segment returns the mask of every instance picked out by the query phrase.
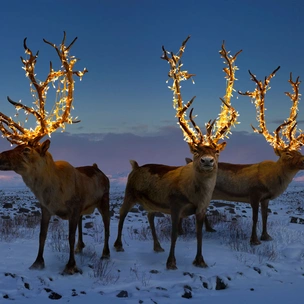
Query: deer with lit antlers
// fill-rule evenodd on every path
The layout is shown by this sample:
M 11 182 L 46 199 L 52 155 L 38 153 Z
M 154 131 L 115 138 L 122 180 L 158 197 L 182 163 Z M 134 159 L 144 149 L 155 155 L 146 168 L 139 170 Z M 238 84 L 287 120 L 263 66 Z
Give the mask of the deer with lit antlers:
M 184 105 L 180 90 L 180 82 L 195 76 L 185 71 L 180 70 L 182 66 L 181 59 L 185 49 L 189 36 L 183 43 L 177 55 L 167 52 L 163 46 L 163 57 L 170 65 L 169 77 L 173 80 L 172 88 L 174 105 L 178 122 L 189 145 L 190 151 L 193 155 L 193 162 L 184 166 L 170 166 L 159 164 L 147 164 L 140 167 L 134 159 L 130 161 L 132 169 L 128 177 L 123 204 L 120 209 L 120 215 L 117 238 L 114 245 L 117 251 L 124 251 L 122 244 L 122 231 L 125 218 L 132 206 L 137 203 L 141 204 L 148 213 L 148 217 L 154 241 L 154 252 L 164 251 L 157 239 L 154 223 L 154 212 L 170 213 L 172 221 L 171 248 L 166 264 L 167 269 L 176 269 L 175 246 L 178 234 L 178 225 L 180 218 L 195 214 L 196 218 L 197 242 L 197 252 L 193 264 L 199 267 L 206 267 L 202 252 L 202 227 L 206 211 L 210 201 L 216 180 L 218 157 L 220 151 L 224 149 L 226 142 L 217 143 L 227 135 L 232 125 L 236 124 L 237 112 L 222 99 L 224 106 L 218 121 L 208 122 L 206 126 L 206 134 L 204 135 L 194 121 L 192 113 L 193 109 L 190 110 L 189 121 L 185 118 L 187 110 L 191 105 L 195 97 Z M 234 77 L 234 66 L 229 69 L 225 70 L 230 80 Z M 230 98 L 233 82 L 228 82 L 226 98 Z M 229 63 L 233 64 L 236 57 L 229 58 Z M 222 46 L 222 54 L 228 54 Z M 190 121 L 193 127 L 189 126 Z
M 276 162 L 272 161 L 265 161 L 254 164 L 242 164 L 218 163 L 218 172 L 217 179 L 214 191 L 212 195 L 212 200 L 220 200 L 250 203 L 252 208 L 252 229 L 250 241 L 251 245 L 259 245 L 261 243 L 257 235 L 257 226 L 259 207 L 261 203 L 262 226 L 261 241 L 271 241 L 272 239 L 267 230 L 268 207 L 269 201 L 275 199 L 284 192 L 298 171 L 304 169 L 304 156 L 298 151 L 304 143 L 304 135 L 300 132 L 297 136 L 296 121 L 299 98 L 299 88 L 300 82 L 298 77 L 294 82 L 291 73 L 289 81 L 292 87 L 293 93 L 288 92 L 284 93 L 292 100 L 292 105 L 289 118 L 275 129 L 273 136 L 267 129 L 265 118 L 265 96 L 269 87 L 270 80 L 274 77 L 279 67 L 267 77 L 265 77 L 264 81 L 260 81 L 249 71 L 252 80 L 256 85 L 256 89 L 252 92 L 238 93 L 251 97 L 256 106 L 257 114 L 257 119 L 259 123 L 259 130 L 252 126 L 254 131 L 263 135 L 267 141 L 272 145 L 276 154 L 279 158 Z M 191 162 L 191 159 L 186 159 L 187 163 Z
M 9 102 L 18 110 L 24 110 L 27 115 L 31 114 L 37 121 L 36 129 L 28 129 L 0 112 L 0 129 L 4 137 L 12 144 L 18 145 L 14 149 L 2 152 L 0 156 L 0 170 L 12 170 L 21 175 L 24 182 L 31 190 L 39 201 L 42 213 L 39 240 L 39 247 L 37 257 L 30 269 L 43 269 L 45 265 L 43 256 L 46 237 L 51 216 L 56 215 L 61 218 L 69 221 L 69 245 L 70 249 L 69 258 L 64 270 L 65 274 L 73 274 L 80 271 L 76 265 L 74 253 L 75 237 L 77 226 L 79 230 L 78 241 L 75 251 L 80 252 L 84 247 L 82 236 L 82 215 L 91 214 L 97 207 L 103 217 L 105 238 L 102 258 L 108 258 L 110 254 L 108 243 L 110 218 L 109 209 L 109 178 L 95 165 L 75 168 L 66 161 L 54 161 L 48 150 L 50 145 L 49 138 L 40 144 L 40 140 L 60 128 L 64 128 L 65 124 L 76 122 L 71 116 L 70 112 L 72 108 L 74 85 L 74 74 L 80 78 L 88 71 L 73 71 L 77 59 L 69 54 L 72 47 L 77 37 L 67 46 L 65 45 L 66 35 L 64 32 L 64 37 L 59 47 L 44 39 L 45 43 L 52 46 L 56 51 L 62 65 L 59 70 L 54 70 L 51 62 L 49 72 L 44 82 L 36 80 L 35 69 L 38 51 L 35 56 L 27 46 L 25 37 L 24 42 L 25 53 L 29 56 L 27 60 L 21 57 L 26 75 L 30 81 L 31 92 L 34 99 L 34 107 L 29 107 L 19 102 L 15 102 L 8 98 Z M 57 100 L 52 112 L 48 113 L 45 108 L 48 89 L 50 84 L 56 89 Z

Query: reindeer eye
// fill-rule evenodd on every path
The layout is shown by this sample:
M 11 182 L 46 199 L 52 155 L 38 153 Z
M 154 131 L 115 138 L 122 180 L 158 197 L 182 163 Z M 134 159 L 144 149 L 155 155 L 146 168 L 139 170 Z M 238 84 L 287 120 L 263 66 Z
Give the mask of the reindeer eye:
M 287 158 L 292 158 L 293 157 L 292 153 L 288 152 L 286 154 Z
M 25 154 L 29 154 L 31 151 L 32 150 L 28 147 L 25 147 L 22 152 Z

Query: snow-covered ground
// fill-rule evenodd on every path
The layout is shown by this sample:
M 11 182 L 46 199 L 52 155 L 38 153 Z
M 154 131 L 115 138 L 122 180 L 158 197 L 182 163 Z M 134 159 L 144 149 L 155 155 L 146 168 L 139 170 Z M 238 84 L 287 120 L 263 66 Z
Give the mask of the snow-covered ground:
M 202 269 L 192 265 L 196 250 L 196 242 L 192 217 L 185 222 L 185 235 L 178 238 L 176 248 L 177 270 L 166 270 L 166 262 L 170 245 L 170 220 L 166 217 L 158 217 L 156 221 L 160 240 L 165 253 L 153 253 L 152 241 L 145 212 L 136 206 L 129 214 L 124 226 L 123 237 L 124 252 L 116 252 L 113 247 L 117 234 L 118 212 L 123 196 L 123 188 L 111 188 L 111 236 L 110 241 L 111 257 L 109 261 L 100 261 L 103 244 L 103 227 L 101 217 L 97 211 L 84 219 L 84 239 L 86 246 L 83 253 L 77 256 L 77 264 L 83 273 L 70 276 L 61 274 L 68 259 L 67 222 L 55 219 L 50 226 L 44 255 L 46 266 L 44 270 L 28 270 L 37 255 L 39 226 L 39 207 L 35 198 L 27 188 L 8 188 L 0 190 L 0 303 L 23 303 L 38 304 L 58 300 L 62 303 L 163 303 L 249 303 L 293 303 L 303 301 L 304 271 L 304 183 L 292 183 L 284 194 L 270 203 L 268 231 L 274 241 L 264 242 L 259 246 L 250 246 L 249 241 L 251 230 L 251 208 L 247 204 L 227 202 L 213 202 L 209 209 L 211 222 L 217 231 L 213 233 L 203 231 L 203 252 L 204 258 L 209 267 Z

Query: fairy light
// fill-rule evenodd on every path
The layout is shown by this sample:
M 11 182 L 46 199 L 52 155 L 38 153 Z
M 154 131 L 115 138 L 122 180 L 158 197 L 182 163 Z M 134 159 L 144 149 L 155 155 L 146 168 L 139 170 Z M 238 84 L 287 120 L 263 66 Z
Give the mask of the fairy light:
M 23 68 L 25 71 L 25 76 L 30 80 L 30 92 L 33 99 L 33 107 L 30 108 L 22 104 L 8 100 L 15 106 L 17 113 L 20 109 L 24 109 L 25 115 L 25 123 L 31 113 L 36 119 L 36 127 L 28 129 L 23 126 L 20 122 L 14 122 L 12 118 L 8 117 L 0 112 L 0 130 L 5 138 L 13 144 L 19 144 L 28 143 L 34 140 L 40 139 L 46 135 L 50 136 L 54 132 L 59 128 L 65 129 L 65 122 L 70 124 L 74 122 L 73 118 L 70 113 L 72 107 L 74 87 L 74 81 L 73 76 L 75 75 L 81 79 L 87 71 L 86 67 L 81 71 L 74 71 L 73 69 L 78 59 L 73 56 L 69 55 L 69 50 L 77 38 L 75 38 L 69 46 L 65 46 L 65 32 L 64 38 L 61 44 L 57 47 L 56 45 L 44 40 L 44 42 L 51 45 L 56 51 L 62 63 L 60 70 L 56 71 L 51 67 L 50 71 L 45 81 L 36 81 L 35 66 L 38 54 L 34 55 L 30 49 L 26 46 L 26 38 L 24 42 L 25 53 L 30 57 L 26 59 L 22 58 Z M 55 89 L 56 95 L 55 103 L 50 113 L 45 109 L 45 105 L 50 85 Z
M 234 62 L 241 51 L 232 56 L 225 50 L 224 43 L 220 52 L 221 57 L 225 59 L 225 63 L 229 66 L 223 69 L 226 74 L 225 78 L 227 79 L 226 94 L 222 100 L 223 104 L 221 107 L 221 112 L 215 124 L 210 127 L 213 128 L 215 134 L 208 132 L 204 136 L 197 125 L 193 128 L 191 128 L 190 123 L 194 124 L 194 119 L 196 116 L 191 119 L 186 119 L 186 111 L 191 105 L 194 99 L 190 100 L 186 105 L 183 101 L 180 90 L 181 88 L 180 82 L 191 79 L 193 84 L 195 83 L 193 79 L 194 74 L 190 74 L 187 70 L 182 70 L 183 65 L 181 61 L 181 58 L 185 50 L 187 41 L 188 41 L 190 37 L 189 35 L 180 48 L 179 53 L 175 55 L 171 52 L 166 51 L 163 46 L 163 54 L 162 58 L 166 60 L 170 65 L 169 78 L 173 81 L 172 85 L 167 87 L 173 92 L 173 107 L 176 111 L 176 116 L 179 120 L 178 124 L 182 130 L 185 142 L 197 144 L 200 143 L 207 145 L 215 145 L 221 139 L 228 138 L 228 134 L 231 134 L 229 129 L 237 123 L 237 118 L 239 115 L 231 105 L 231 100 L 235 78 L 235 73 L 238 69 Z
M 266 93 L 270 88 L 269 84 L 271 79 L 273 78 L 280 67 L 279 67 L 269 75 L 264 81 L 264 82 L 257 80 L 256 76 L 249 72 L 251 76 L 251 80 L 256 83 L 256 89 L 252 92 L 248 91 L 244 93 L 240 92 L 239 93 L 250 97 L 253 104 L 255 104 L 257 114 L 256 118 L 259 124 L 259 129 L 252 126 L 255 133 L 263 134 L 264 137 L 269 144 L 276 150 L 299 150 L 304 143 L 304 137 L 301 130 L 297 131 L 296 124 L 297 124 L 296 119 L 298 111 L 298 105 L 300 98 L 299 88 L 300 82 L 298 77 L 295 82 L 292 79 L 292 74 L 290 74 L 290 79 L 287 81 L 291 84 L 293 93 L 285 92 L 285 93 L 292 101 L 289 118 L 287 119 L 273 131 L 273 135 L 269 133 L 266 126 L 265 113 L 266 109 L 264 105 Z M 296 133 L 300 134 L 296 137 Z
M 231 98 L 233 97 L 234 87 L 234 82 L 237 80 L 235 76 L 236 71 L 239 70 L 235 63 L 237 57 L 243 50 L 238 51 L 234 56 L 230 55 L 230 51 L 226 51 L 224 41 L 221 48 L 219 52 L 222 59 L 224 59 L 224 63 L 228 67 L 224 67 L 223 70 L 225 74 L 226 84 L 226 91 L 224 97 L 220 99 L 222 100 L 221 111 L 214 125 L 213 131 L 215 134 L 212 138 L 216 141 L 222 139 L 229 138 L 230 131 L 231 127 L 240 123 L 236 120 L 239 114 L 231 105 Z

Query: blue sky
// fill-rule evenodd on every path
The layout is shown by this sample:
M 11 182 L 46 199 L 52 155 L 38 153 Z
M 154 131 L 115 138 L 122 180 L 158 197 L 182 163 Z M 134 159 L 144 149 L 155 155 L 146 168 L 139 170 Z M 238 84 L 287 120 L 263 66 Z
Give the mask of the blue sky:
M 235 89 L 243 91 L 255 89 L 248 73 L 249 68 L 261 80 L 280 64 L 281 68 L 271 83 L 272 88 L 267 95 L 266 103 L 268 128 L 271 132 L 288 116 L 291 103 L 284 93 L 291 89 L 287 81 L 291 72 L 296 76 L 303 77 L 303 41 L 304 23 L 303 19 L 304 5 L 303 1 L 262 1 L 258 0 L 212 1 L 146 1 L 142 0 L 108 1 L 39 1 L 31 0 L 26 2 L 11 0 L 0 4 L 0 31 L 1 41 L 0 58 L 2 75 L 0 86 L 0 111 L 8 115 L 14 115 L 14 109 L 6 100 L 7 95 L 28 105 L 32 103 L 28 82 L 23 73 L 20 56 L 24 56 L 23 39 L 27 36 L 27 43 L 33 52 L 40 51 L 37 63 L 37 78 L 45 79 L 50 59 L 56 64 L 55 50 L 43 43 L 42 37 L 59 45 L 64 30 L 68 41 L 78 37 L 71 53 L 81 60 L 76 64 L 78 69 L 85 67 L 89 70 L 82 82 L 76 81 L 73 116 L 78 116 L 81 123 L 67 127 L 68 134 L 58 135 L 50 147 L 55 159 L 59 157 L 78 165 L 96 162 L 108 162 L 100 157 L 87 158 L 97 144 L 101 150 L 111 142 L 117 158 L 126 164 L 121 170 L 129 170 L 128 158 L 140 159 L 144 162 L 176 163 L 188 154 L 188 148 L 176 123 L 175 113 L 172 107 L 172 95 L 166 83 L 169 66 L 165 61 L 160 59 L 162 44 L 168 50 L 176 52 L 184 39 L 191 34 L 183 59 L 185 69 L 197 75 L 194 84 L 184 84 L 182 93 L 185 101 L 197 96 L 193 105 L 198 116 L 196 121 L 201 127 L 209 120 L 217 117 L 220 107 L 220 98 L 225 94 L 225 83 L 222 60 L 218 52 L 224 39 L 227 47 L 233 54 L 242 49 L 236 64 L 239 68 Z M 269 153 L 268 144 L 252 147 L 251 151 L 258 153 L 258 157 L 248 157 L 248 147 L 241 144 L 254 139 L 264 144 L 262 136 L 253 136 L 250 124 L 257 126 L 254 106 L 246 96 L 232 99 L 233 106 L 238 110 L 240 124 L 233 131 L 233 141 L 221 160 L 234 162 L 252 162 L 275 156 Z M 68 135 L 75 144 L 74 148 L 66 147 L 66 153 L 59 152 L 59 137 Z M 176 150 L 162 148 L 164 136 L 168 142 L 176 139 Z M 303 128 L 303 106 L 300 102 L 298 119 L 299 127 Z M 0 139 L 0 150 L 9 149 L 9 143 L 4 139 Z M 241 151 L 247 151 L 233 158 L 236 147 Z M 146 149 L 142 146 L 145 141 L 152 146 Z M 120 169 L 112 161 L 116 171 Z

